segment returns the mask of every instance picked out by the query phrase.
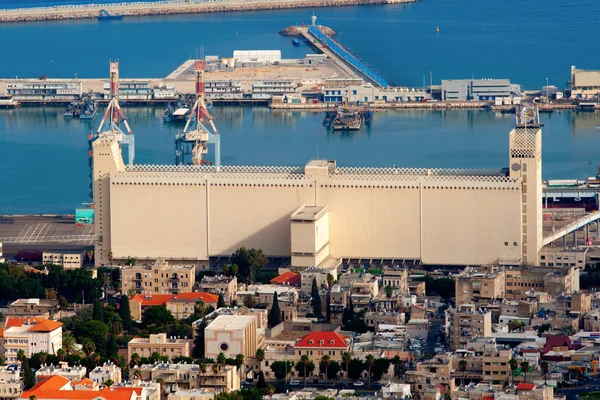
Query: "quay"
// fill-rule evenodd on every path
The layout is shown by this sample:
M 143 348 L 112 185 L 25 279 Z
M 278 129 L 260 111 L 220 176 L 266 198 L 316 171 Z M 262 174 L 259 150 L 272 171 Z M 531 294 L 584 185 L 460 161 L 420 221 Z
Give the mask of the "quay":
M 79 19 L 97 19 L 103 10 L 111 14 L 125 17 L 132 16 L 170 15 L 181 14 L 192 14 L 222 12 L 269 10 L 286 9 L 332 7 L 359 5 L 378 5 L 414 2 L 418 0 L 242 0 L 222 0 L 218 1 L 163 1 L 108 4 L 78 5 L 65 5 L 42 8 L 32 8 L 6 9 L 0 10 L 0 23 Z

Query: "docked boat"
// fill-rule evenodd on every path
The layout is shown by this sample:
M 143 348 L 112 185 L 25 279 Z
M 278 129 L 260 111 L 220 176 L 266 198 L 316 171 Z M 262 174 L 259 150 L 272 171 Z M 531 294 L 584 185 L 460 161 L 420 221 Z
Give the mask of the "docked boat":
M 90 120 L 94 118 L 97 112 L 97 105 L 95 101 L 87 100 L 84 104 L 82 108 L 82 112 L 80 114 L 80 119 L 85 120 Z
M 338 112 L 336 116 L 331 125 L 333 130 L 360 130 L 363 122 L 363 117 L 361 113 L 357 111 L 353 112 Z
M 14 100 L 12 96 L 13 95 L 0 95 L 0 108 L 14 108 L 18 106 L 19 106 L 19 102 Z
M 68 118 L 73 118 L 75 115 L 75 108 L 73 105 L 73 103 L 72 103 L 68 105 L 66 110 L 63 113 L 63 117 Z
M 295 46 L 299 46 L 301 45 L 301 41 L 297 39 L 292 39 L 292 44 Z

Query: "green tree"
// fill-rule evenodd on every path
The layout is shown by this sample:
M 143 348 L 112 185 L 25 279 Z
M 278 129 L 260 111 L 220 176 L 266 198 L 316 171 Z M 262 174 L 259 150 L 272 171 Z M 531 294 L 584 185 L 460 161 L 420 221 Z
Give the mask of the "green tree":
M 109 387 L 113 385 L 114 383 L 115 382 L 110 379 L 109 379 L 105 381 L 104 384 L 105 386 Z
M 520 365 L 521 371 L 523 375 L 523 382 L 527 382 L 527 374 L 529 370 L 529 363 L 526 361 L 524 361 L 520 363 Z
M 468 364 L 466 360 L 462 359 L 463 360 L 460 360 L 458 364 L 458 368 L 461 373 L 461 386 L 464 387 L 464 382 L 465 374 Z
M 101 355 L 105 355 L 107 338 L 109 330 L 108 326 L 102 322 L 95 320 L 89 320 L 75 330 L 75 333 L 79 340 L 83 340 L 85 338 L 89 338 L 95 343 L 96 349 Z
M 97 300 L 93 302 L 93 314 L 92 318 L 97 321 L 104 322 L 104 309 L 101 303 Z
M 203 318 L 197 325 L 196 329 L 196 333 L 194 341 L 194 345 L 192 353 L 194 357 L 199 358 L 203 358 L 205 354 L 205 329 L 208 325 L 206 319 Z
M 25 358 L 25 354 L 24 350 L 20 349 L 17 353 L 17 360 L 22 362 L 26 357 Z
M 355 358 L 354 358 L 350 361 L 349 366 L 348 376 L 353 380 L 358 380 L 361 376 L 362 372 L 364 371 L 365 367 L 364 363 L 359 359 Z
M 313 279 L 311 291 L 311 303 L 313 310 L 314 315 L 320 320 L 321 318 L 322 320 L 322 304 L 320 295 L 315 276 Z
M 538 326 L 537 330 L 539 336 L 541 337 L 544 333 L 551 330 L 552 329 L 552 325 L 548 323 Z
M 370 354 L 365 357 L 366 364 L 368 367 L 368 386 L 370 389 L 371 385 L 371 370 L 374 364 L 374 360 L 375 360 L 373 355 Z
M 28 358 L 24 358 L 22 362 L 21 368 L 23 372 L 23 382 L 25 390 L 31 389 L 35 384 L 35 377 L 29 365 L 29 360 Z
M 272 400 L 272 397 L 275 392 L 275 387 L 271 385 L 269 385 L 266 390 L 267 393 Z
M 227 264 L 223 267 L 223 271 L 225 275 L 230 277 L 237 276 L 238 272 L 239 269 L 237 264 Z
M 256 302 L 253 296 L 251 295 L 246 295 L 244 298 L 243 303 L 245 307 L 250 308 L 255 308 L 256 306 Z
M 508 327 L 510 332 L 517 331 L 523 328 L 524 327 L 524 323 L 521 321 L 511 321 L 508 323 Z
M 226 356 L 221 351 L 218 356 L 216 362 L 217 360 L 217 364 L 221 365 L 225 365 L 226 363 Z
M 89 337 L 84 337 L 82 340 L 82 349 L 86 355 L 88 357 L 92 355 L 96 350 L 96 346 L 93 340 Z
M 243 374 L 244 368 L 245 356 L 242 354 L 237 354 L 235 360 L 237 366 L 238 366 L 240 373 L 240 382 L 244 381 L 243 376 L 245 375 Z
M 111 358 L 117 356 L 119 347 L 118 346 L 116 339 L 115 334 L 111 334 L 109 339 L 107 345 L 106 355 Z
M 59 309 L 63 311 L 67 309 L 68 307 L 68 303 L 67 299 L 63 296 L 59 296 L 58 301 Z
M 550 369 L 549 364 L 547 361 L 542 361 L 540 365 L 540 368 L 542 372 L 544 377 L 544 382 L 546 386 L 547 384 L 547 375 Z
M 232 256 L 232 262 L 238 266 L 238 280 L 250 283 L 255 282 L 257 273 L 261 271 L 268 263 L 268 258 L 262 251 L 253 248 L 249 249 L 242 247 L 235 252 Z
M 351 360 L 351 356 L 349 352 L 344 352 L 342 355 L 342 362 L 343 362 L 345 366 L 346 382 L 346 386 L 348 389 L 349 378 L 348 367 Z
M 262 363 L 262 360 L 263 362 L 265 358 L 265 354 L 264 349 L 260 348 L 256 350 L 255 355 L 256 360 L 260 363 Z
M 108 323 L 110 330 L 112 334 L 119 335 L 123 332 L 124 326 L 122 318 L 117 314 L 116 313 L 111 315 L 108 321 Z
M 130 367 L 133 368 L 133 367 L 141 365 L 141 358 L 138 353 L 133 353 L 130 360 Z
M 285 360 L 287 361 L 276 361 L 272 363 L 271 363 L 270 367 L 271 369 L 274 373 L 276 378 L 279 379 L 287 379 L 287 374 L 291 372 L 292 370 L 292 366 L 290 362 L 290 361 Z
M 304 385 L 306 388 L 307 377 L 314 371 L 315 367 L 314 363 L 309 359 L 307 355 L 302 355 L 300 361 L 296 363 L 295 368 L 299 375 L 300 376 L 304 378 Z
M 64 331 L 62 337 L 62 347 L 64 350 L 66 354 L 66 356 L 69 356 L 76 352 L 77 347 L 76 346 L 76 341 L 74 336 L 68 331 Z
M 514 380 L 515 372 L 518 367 L 518 363 L 516 359 L 512 358 L 509 360 L 509 364 L 511 371 L 511 376 L 513 385 L 514 384 Z
M 327 387 L 327 381 L 329 364 L 331 363 L 331 358 L 327 355 L 323 355 L 321 360 L 321 364 L 324 366 L 325 374 L 325 387 Z
M 225 303 L 223 295 L 220 293 L 219 293 L 217 305 L 217 309 L 222 308 L 226 306 Z
M 335 281 L 335 280 L 332 274 L 328 273 L 326 279 L 329 290 L 332 287 Z
M 123 325 L 123 329 L 127 331 L 132 328 L 132 321 L 130 305 L 128 296 L 126 294 L 122 294 L 120 300 L 119 314 L 122 320 Z
M 389 300 L 392 297 L 393 293 L 393 288 L 389 285 L 387 285 L 384 289 L 386 296 Z
M 173 324 L 175 321 L 175 319 L 169 310 L 164 306 L 151 306 L 144 312 L 142 320 L 145 327 L 152 325 L 163 326 L 169 324 Z
M 133 266 L 135 266 L 137 261 L 135 258 L 128 256 L 127 258 L 126 265 Z
M 256 387 L 259 389 L 266 389 L 267 387 L 267 385 L 264 377 L 264 373 L 261 371 L 260 370 Z
M 273 303 L 268 315 L 268 324 L 271 328 L 281 323 L 281 311 L 278 302 L 278 296 L 277 292 L 274 292 Z

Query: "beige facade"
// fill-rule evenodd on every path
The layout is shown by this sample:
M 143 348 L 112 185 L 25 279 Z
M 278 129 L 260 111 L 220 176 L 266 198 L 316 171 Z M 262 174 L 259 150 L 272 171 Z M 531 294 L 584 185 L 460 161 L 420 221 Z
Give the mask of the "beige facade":
M 576 97 L 585 99 L 597 96 L 600 92 L 600 70 L 588 70 L 576 69 L 574 65 L 571 68 L 571 83 L 572 97 Z
M 408 281 L 408 270 L 405 268 L 390 268 L 384 270 L 382 275 L 383 283 L 383 287 L 389 286 L 399 291 L 399 294 L 404 295 L 409 294 Z
M 143 261 L 162 257 L 169 260 L 206 260 L 211 256 L 228 256 L 241 246 L 259 248 L 270 256 L 292 256 L 292 214 L 304 206 L 327 209 L 329 230 L 329 256 L 362 259 L 380 258 L 420 260 L 426 264 L 482 265 L 509 259 L 535 264 L 541 244 L 541 130 L 531 127 L 514 129 L 510 134 L 510 174 L 457 170 L 404 168 L 339 168 L 334 161 L 315 160 L 304 167 L 170 166 L 139 165 L 125 168 L 122 157 L 119 134 L 105 134 L 93 142 L 96 225 L 96 264 L 107 264 L 109 251 L 115 259 L 126 259 L 129 255 Z M 319 257 L 318 245 L 306 249 L 307 255 Z
M 21 349 L 27 357 L 40 352 L 45 352 L 49 354 L 56 354 L 57 350 L 62 348 L 62 323 L 60 322 L 38 318 L 7 318 L 6 323 L 6 328 L 3 333 L 4 343 L 4 354 L 0 354 L 0 357 L 4 359 L 6 363 L 18 363 L 17 356 Z
M 58 301 L 43 299 L 32 298 L 28 299 L 19 299 L 11 303 L 6 317 L 25 318 L 38 317 L 48 319 L 58 319 L 62 318 L 62 312 L 58 305 Z
M 499 267 L 483 267 L 470 274 L 469 269 L 455 278 L 456 305 L 476 303 L 475 304 L 487 303 L 494 300 L 504 298 L 506 287 L 504 270 Z
M 0 369 L 0 399 L 11 399 L 18 398 L 24 388 L 23 381 L 20 376 L 20 369 L 18 366 L 17 368 L 6 366 L 2 366 Z
M 457 309 L 448 310 L 450 323 L 449 336 L 449 342 L 452 350 L 465 349 L 468 343 L 471 338 L 476 336 L 481 337 L 491 337 L 492 331 L 491 312 L 482 312 L 476 311 L 474 307 L 470 305 L 462 305 Z
M 205 356 L 211 358 L 215 358 L 221 353 L 225 354 L 227 358 L 235 358 L 237 354 L 242 354 L 247 358 L 254 357 L 256 350 L 264 345 L 264 331 L 259 332 L 258 328 L 257 317 L 253 315 L 220 315 L 205 328 Z
M 230 304 L 236 301 L 238 286 L 237 277 L 229 277 L 222 275 L 212 277 L 204 276 L 198 284 L 198 291 L 220 295 L 221 293 L 226 303 Z
M 540 266 L 547 266 L 551 267 L 558 266 L 575 266 L 580 268 L 584 268 L 586 264 L 586 255 L 588 250 L 587 248 L 579 249 L 548 247 L 543 247 L 540 252 Z
M 78 382 L 85 378 L 87 373 L 87 368 L 83 366 L 69 366 L 68 362 L 63 361 L 57 366 L 51 364 L 41 366 L 35 373 L 36 380 L 39 382 L 44 379 L 48 378 L 55 375 L 59 375 L 74 382 Z
M 131 356 L 136 353 L 141 357 L 150 357 L 153 353 L 157 353 L 161 356 L 166 356 L 170 359 L 181 356 L 186 357 L 191 357 L 192 339 L 168 337 L 165 333 L 160 333 L 158 334 L 151 334 L 149 338 L 133 338 L 128 344 L 128 359 L 131 359 Z
M 86 261 L 86 251 L 53 250 L 48 250 L 43 252 L 42 259 L 44 264 L 50 264 L 59 265 L 64 267 L 64 269 L 77 269 L 82 267 Z
M 132 290 L 139 294 L 175 294 L 188 292 L 192 292 L 195 281 L 195 266 L 191 265 L 169 265 L 169 263 L 163 260 L 158 260 L 149 266 L 141 265 L 127 266 L 122 268 L 122 276 L 121 283 L 123 292 L 127 293 Z
M 102 366 L 98 366 L 89 373 L 89 379 L 98 384 L 103 384 L 110 380 L 115 383 L 120 383 L 122 380 L 122 371 L 118 366 L 111 362 L 105 362 Z

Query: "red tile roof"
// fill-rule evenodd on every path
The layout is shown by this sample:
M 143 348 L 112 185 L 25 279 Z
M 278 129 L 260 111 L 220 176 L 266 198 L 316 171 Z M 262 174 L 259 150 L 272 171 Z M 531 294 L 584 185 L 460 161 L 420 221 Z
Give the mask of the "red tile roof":
M 181 293 L 174 296 L 170 301 L 178 301 L 197 302 L 202 300 L 205 303 L 218 303 L 218 295 L 213 294 L 205 292 L 191 292 L 189 293 Z
M 50 332 L 58 328 L 60 328 L 63 324 L 60 322 L 49 320 L 42 318 L 14 318 L 10 317 L 6 319 L 5 328 L 20 327 L 29 322 L 31 327 L 28 329 L 29 331 L 46 332 Z
M 8 317 L 6 320 L 5 324 L 5 328 L 18 327 L 20 327 L 29 320 L 29 322 L 33 323 L 37 323 L 41 322 L 45 320 L 44 318 L 20 318 Z
M 28 329 L 29 331 L 36 332 L 51 332 L 61 327 L 62 327 L 63 323 L 55 321 L 49 320 L 45 320 L 41 322 L 40 322 Z
M 343 349 L 347 348 L 346 337 L 335 332 L 329 331 L 318 331 L 316 332 L 312 332 L 299 341 L 295 346 L 299 348 L 330 348 Z
M 286 272 L 270 280 L 270 283 L 277 284 L 296 286 L 300 286 L 301 284 L 301 275 L 290 271 L 291 272 Z
M 532 383 L 519 383 L 517 386 L 517 390 L 526 390 L 528 391 L 532 390 L 536 388 L 536 385 Z
M 69 390 L 60 390 L 71 383 L 69 380 L 59 375 L 55 375 L 47 379 L 41 381 L 29 390 L 22 393 L 19 399 L 28 399 L 32 396 L 39 400 L 51 399 L 54 400 L 92 400 L 98 398 L 102 398 L 106 400 L 128 400 L 132 399 L 134 392 L 138 397 L 141 393 L 141 388 L 106 388 L 102 390 Z M 85 379 L 83 382 L 89 379 Z
M 171 300 L 175 295 L 153 295 L 137 294 L 130 298 L 130 300 L 139 302 L 143 306 L 160 306 L 165 305 L 167 301 Z

